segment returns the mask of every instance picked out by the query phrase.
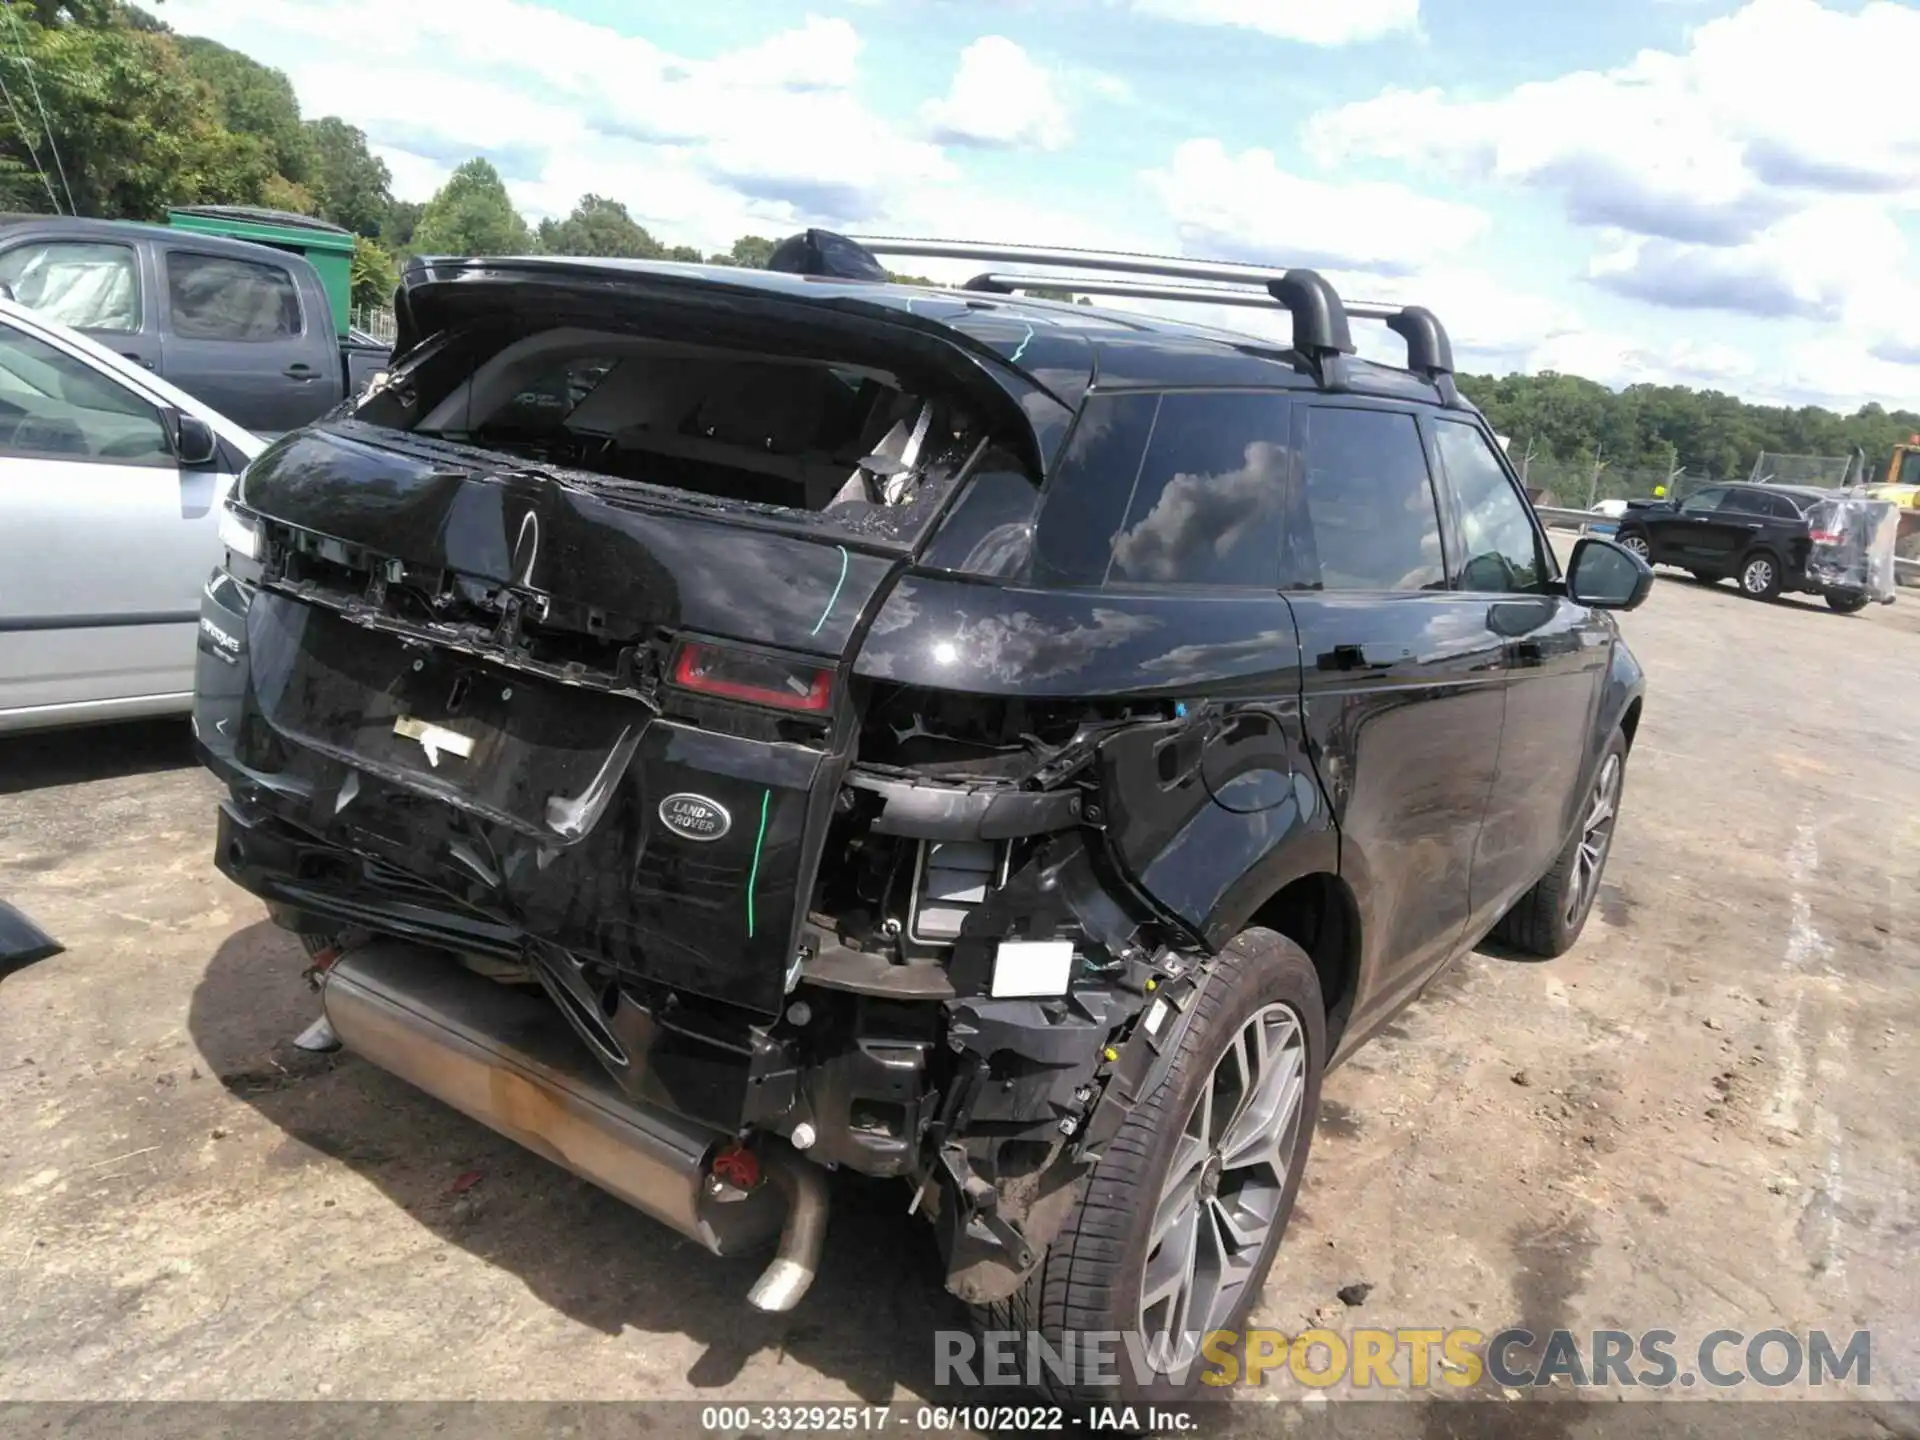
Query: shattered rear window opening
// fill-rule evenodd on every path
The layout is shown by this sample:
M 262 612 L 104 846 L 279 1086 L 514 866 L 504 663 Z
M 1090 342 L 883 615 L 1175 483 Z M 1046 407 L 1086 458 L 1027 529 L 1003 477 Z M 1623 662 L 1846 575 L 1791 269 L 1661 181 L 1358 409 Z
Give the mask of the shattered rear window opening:
M 856 363 L 708 345 L 574 325 L 527 330 L 475 329 L 427 345 L 383 387 L 362 399 L 354 420 L 473 452 L 476 470 L 490 458 L 521 462 L 619 503 L 623 493 L 732 513 L 763 513 L 787 522 L 880 541 L 914 541 L 928 530 L 973 454 L 991 435 L 970 404 L 950 390 Z

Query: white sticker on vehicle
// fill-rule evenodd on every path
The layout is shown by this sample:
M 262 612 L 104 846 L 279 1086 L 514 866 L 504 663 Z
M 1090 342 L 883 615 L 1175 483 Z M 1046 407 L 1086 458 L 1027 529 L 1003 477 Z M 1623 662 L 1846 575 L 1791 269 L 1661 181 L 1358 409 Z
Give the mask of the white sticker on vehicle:
M 400 716 L 394 723 L 394 732 L 401 736 L 417 740 L 421 745 L 431 766 L 438 768 L 442 752 L 464 758 L 470 758 L 475 743 L 472 738 L 431 723 L 407 716 Z

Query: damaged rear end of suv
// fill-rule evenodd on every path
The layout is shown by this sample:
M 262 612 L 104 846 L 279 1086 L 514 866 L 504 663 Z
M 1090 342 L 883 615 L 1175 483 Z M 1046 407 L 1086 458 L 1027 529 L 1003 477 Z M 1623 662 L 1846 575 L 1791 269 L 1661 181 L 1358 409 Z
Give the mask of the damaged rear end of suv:
M 395 365 L 340 414 L 279 440 L 246 471 L 224 528 L 229 554 L 204 599 L 194 731 L 203 761 L 225 780 L 216 863 L 306 941 L 325 1016 L 302 1043 L 343 1046 L 598 1184 L 718 1254 L 774 1247 L 750 1300 L 774 1311 L 798 1304 L 818 1264 L 831 1168 L 901 1181 L 901 1203 L 933 1224 L 952 1289 L 992 1323 L 1060 1342 L 1074 1328 L 1181 1341 L 1243 1320 L 1287 1225 L 1326 1064 L 1505 912 L 1539 876 L 1469 910 L 1405 897 L 1390 855 L 1342 854 L 1342 815 L 1378 830 L 1392 759 L 1357 760 L 1367 724 L 1394 728 L 1415 691 L 1374 682 L 1305 605 L 1304 424 L 1290 396 L 1323 392 L 1347 360 L 1338 297 L 1306 271 L 1272 290 L 1296 319 L 1290 351 L 1017 296 L 990 279 L 956 292 L 897 285 L 841 238 L 809 233 L 772 272 L 571 260 L 415 261 L 401 286 Z M 1547 859 L 1578 829 L 1608 752 L 1595 736 L 1639 699 L 1630 657 L 1556 692 L 1580 758 Z M 1414 851 L 1428 871 L 1459 856 L 1466 795 L 1488 797 L 1501 725 L 1496 709 L 1473 764 L 1415 799 Z M 1382 369 L 1382 402 L 1446 406 L 1451 380 Z M 1577 904 L 1550 939 L 1563 949 L 1586 916 Z M 1456 705 L 1439 733 L 1488 718 Z

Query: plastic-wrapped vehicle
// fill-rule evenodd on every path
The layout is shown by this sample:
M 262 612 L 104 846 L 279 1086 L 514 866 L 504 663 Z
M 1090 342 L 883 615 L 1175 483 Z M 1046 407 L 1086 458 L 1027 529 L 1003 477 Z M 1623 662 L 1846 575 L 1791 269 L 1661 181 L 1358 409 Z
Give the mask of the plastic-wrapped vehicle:
M 1245 1317 L 1281 1241 L 1312 1138 L 1321 1075 L 1487 934 L 1550 957 L 1581 933 L 1608 855 L 1645 686 L 1609 612 L 1644 600 L 1651 569 L 1610 541 L 1583 539 L 1564 573 L 1484 419 L 1455 390 L 1446 333 L 1425 310 L 1349 306 L 1314 273 L 1074 255 L 1080 266 L 1240 281 L 1227 302 L 1287 307 L 1292 344 L 1020 296 L 993 274 L 955 292 L 895 284 L 851 241 L 813 235 L 781 248 L 775 272 L 561 259 L 416 261 L 402 282 L 398 361 L 355 411 L 280 440 L 243 477 L 226 571 L 210 589 L 196 728 L 205 761 L 226 780 L 217 863 L 310 943 L 328 1037 L 592 1179 L 716 1252 L 782 1240 L 751 1298 L 766 1309 L 796 1304 L 818 1261 L 829 1167 L 900 1179 L 901 1202 L 933 1224 L 954 1294 L 1063 1354 L 1088 1330 L 1147 1337 L 1173 1355 Z M 1406 337 L 1407 369 L 1355 359 L 1348 308 Z M 1188 1378 L 1131 1374 L 1123 1393 L 1178 1393 Z M 1085 293 L 1151 291 L 1134 280 L 1052 278 Z M 1098 1385 L 1053 1374 L 1055 1393 L 1087 1398 Z
M 1896 542 L 1902 518 L 1899 506 L 1887 500 L 1845 495 L 1816 501 L 1805 513 L 1811 542 L 1805 567 L 1809 583 L 1827 596 L 1830 605 L 1846 614 L 1870 603 L 1892 604 L 1897 597 Z

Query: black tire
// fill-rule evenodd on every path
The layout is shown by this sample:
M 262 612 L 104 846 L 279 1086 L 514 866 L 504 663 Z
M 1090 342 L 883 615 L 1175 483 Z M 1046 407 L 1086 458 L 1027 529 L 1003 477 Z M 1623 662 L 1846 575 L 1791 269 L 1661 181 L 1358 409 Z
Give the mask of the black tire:
M 1638 527 L 1621 527 L 1616 530 L 1614 538 L 1617 543 L 1641 556 L 1651 564 L 1653 563 L 1650 536 L 1647 531 Z
M 1842 615 L 1849 615 L 1857 613 L 1864 609 L 1869 602 L 1869 596 L 1860 592 L 1830 592 L 1825 593 L 1824 598 L 1829 608 Z
M 1327 1045 L 1322 994 L 1313 963 L 1297 945 L 1272 931 L 1254 928 L 1238 936 L 1216 958 L 1194 1001 L 1198 1007 L 1165 1081 L 1125 1122 L 1088 1178 L 1078 1204 L 1021 1291 L 1006 1301 L 975 1309 L 976 1322 L 986 1330 L 1020 1333 L 1018 1355 L 1033 1353 L 1026 1335 L 1037 1332 L 1057 1352 L 1074 1337 L 1094 1332 L 1140 1333 L 1140 1296 L 1154 1211 L 1183 1131 L 1215 1069 L 1244 1025 L 1266 1006 L 1282 1003 L 1295 1011 L 1304 1039 L 1303 1091 L 1297 1135 L 1273 1223 L 1233 1308 L 1209 1328 L 1241 1329 L 1285 1235 L 1308 1155 L 1318 1106 Z M 1114 1388 L 1086 1383 L 1064 1384 L 1043 1369 L 1041 1389 L 1051 1401 L 1077 1409 L 1098 1404 L 1174 1403 L 1199 1393 L 1208 1362 L 1198 1355 L 1180 1383 L 1164 1376 L 1144 1385 L 1127 1364 L 1124 1347 L 1110 1369 L 1120 1380 Z
M 1578 882 L 1580 850 L 1586 835 L 1586 823 L 1611 758 L 1617 757 L 1619 766 L 1613 799 L 1613 818 L 1616 822 L 1625 775 L 1626 741 L 1617 730 L 1597 762 L 1574 834 L 1550 868 L 1501 919 L 1492 932 L 1492 938 L 1522 952 L 1545 959 L 1557 958 L 1571 948 L 1584 928 L 1601 885 L 1613 835 L 1612 825 L 1607 828 L 1598 861 L 1576 909 L 1574 887 Z
M 1780 594 L 1783 580 L 1781 561 L 1773 552 L 1763 549 L 1751 551 L 1743 556 L 1735 573 L 1743 596 L 1756 600 L 1771 601 Z

